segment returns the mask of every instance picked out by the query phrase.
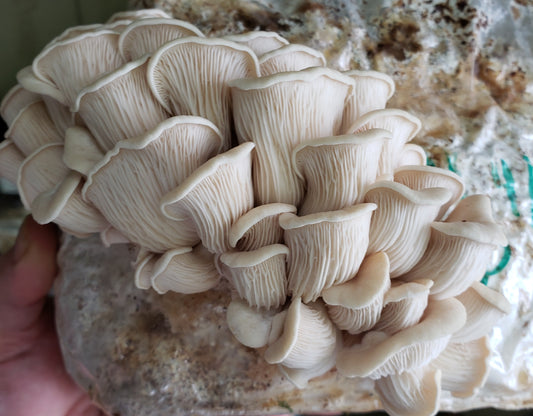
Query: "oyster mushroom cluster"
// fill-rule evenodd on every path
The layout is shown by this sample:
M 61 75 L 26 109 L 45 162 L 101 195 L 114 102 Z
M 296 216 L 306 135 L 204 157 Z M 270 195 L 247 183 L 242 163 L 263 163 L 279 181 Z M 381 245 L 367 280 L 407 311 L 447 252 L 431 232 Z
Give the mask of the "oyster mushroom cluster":
M 487 335 L 497 320 L 511 308 L 504 296 L 480 283 L 495 248 L 506 244 L 506 237 L 492 217 L 489 197 L 482 195 L 464 196 L 464 182 L 448 170 L 427 166 L 424 149 L 410 142 L 420 130 L 420 120 L 404 111 L 385 107 L 395 88 L 389 76 L 372 71 L 338 71 L 328 68 L 323 54 L 306 46 L 293 44 L 275 33 L 258 31 L 217 38 L 206 38 L 197 28 L 157 10 L 118 13 L 105 24 L 70 28 L 48 44 L 29 67 L 20 70 L 17 84 L 2 101 L 1 114 L 10 127 L 0 147 L 0 175 L 16 183 L 25 206 L 39 223 L 56 222 L 63 231 L 82 237 L 98 232 L 104 244 L 130 243 L 138 247 L 134 283 L 140 288 L 162 292 L 197 293 L 209 290 L 226 278 L 232 288 L 232 301 L 227 307 L 228 327 L 244 346 L 257 349 L 268 363 L 275 364 L 298 387 L 304 388 L 309 380 L 335 369 L 343 376 L 373 379 L 384 408 L 392 415 L 431 415 L 437 412 L 442 389 L 458 397 L 472 396 L 484 382 L 488 371 Z

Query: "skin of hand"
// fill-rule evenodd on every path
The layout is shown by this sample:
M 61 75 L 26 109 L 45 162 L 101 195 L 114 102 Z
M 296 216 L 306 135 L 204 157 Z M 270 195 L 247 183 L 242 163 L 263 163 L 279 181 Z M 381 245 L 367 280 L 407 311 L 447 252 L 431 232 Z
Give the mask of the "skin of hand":
M 0 258 L 0 415 L 21 416 L 95 416 L 104 414 L 90 401 L 89 396 L 78 387 L 66 372 L 61 354 L 53 317 L 53 304 L 48 294 L 57 274 L 56 255 L 58 244 L 58 231 L 54 225 L 41 226 L 28 216 L 22 225 L 14 247 Z

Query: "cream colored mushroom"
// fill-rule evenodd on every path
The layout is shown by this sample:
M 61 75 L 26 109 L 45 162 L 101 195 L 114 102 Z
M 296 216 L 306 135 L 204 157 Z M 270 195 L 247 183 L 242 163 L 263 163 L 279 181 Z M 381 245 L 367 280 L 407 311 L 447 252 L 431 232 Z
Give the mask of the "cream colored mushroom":
M 432 280 L 426 279 L 424 280 L 409 282 L 408 283 L 395 281 L 393 285 L 385 295 L 383 303 L 384 307 L 381 313 L 380 319 L 374 327 L 374 330 L 384 332 L 390 335 L 417 324 L 422 317 L 428 303 L 429 291 L 433 284 Z
M 394 181 L 405 185 L 414 190 L 419 190 L 429 188 L 440 187 L 448 189 L 452 191 L 452 196 L 450 200 L 443 205 L 436 219 L 442 219 L 450 207 L 454 205 L 460 200 L 464 193 L 465 187 L 463 179 L 455 173 L 448 170 L 430 166 L 405 166 L 397 169 L 394 173 Z
M 440 370 L 424 367 L 384 377 L 376 381 L 375 387 L 385 411 L 392 416 L 431 416 L 436 415 L 439 410 L 441 393 L 442 375 Z
M 299 144 L 318 137 L 325 137 L 338 134 L 341 125 L 345 99 L 352 89 L 352 80 L 336 71 L 325 68 L 310 68 L 301 71 L 276 74 L 263 78 L 235 80 L 228 84 L 232 87 L 233 107 L 235 126 L 239 142 L 253 141 L 256 145 L 253 175 L 257 204 L 280 202 L 298 206 L 304 194 L 304 184 L 294 171 L 291 161 L 292 150 Z
M 5 138 L 12 140 L 26 157 L 42 146 L 52 143 L 63 143 L 63 137 L 56 128 L 48 113 L 43 100 L 31 103 L 19 111 L 17 115 L 13 120 L 11 126 L 5 134 Z
M 434 360 L 429 364 L 429 368 L 438 369 L 442 372 L 442 388 L 452 393 L 453 397 L 466 398 L 472 396 L 485 384 L 490 368 L 490 361 L 491 352 L 487 337 L 483 337 L 464 343 L 460 343 L 450 342 L 444 351 Z
M 165 252 L 176 247 L 191 247 L 200 240 L 193 225 L 188 217 L 183 217 L 178 220 L 166 218 L 158 207 L 161 197 L 182 183 L 199 166 L 217 153 L 220 149 L 222 138 L 218 129 L 208 120 L 191 116 L 180 116 L 167 119 L 145 135 L 134 139 L 121 141 L 98 162 L 89 173 L 82 194 L 99 209 L 113 226 L 131 241 L 154 252 Z
M 373 71 L 350 70 L 343 73 L 354 80 L 355 86 L 353 92 L 348 99 L 346 105 L 344 112 L 343 126 L 341 130 L 344 134 L 347 130 L 358 118 L 367 113 L 374 110 L 384 109 L 388 100 L 391 98 L 395 91 L 395 84 L 391 77 L 381 72 Z
M 223 253 L 219 258 L 222 273 L 230 282 L 242 299 L 246 300 L 251 307 L 263 308 L 267 309 L 276 308 L 284 304 L 287 296 L 286 258 L 289 252 L 288 248 L 282 244 L 274 244 L 251 251 Z
M 225 36 L 224 39 L 244 45 L 248 47 L 259 57 L 267 53 L 280 48 L 289 44 L 289 42 L 278 34 L 274 32 L 260 31 L 252 31 L 239 34 Z
M 159 294 L 163 294 L 169 291 L 186 294 L 199 293 L 206 291 L 216 286 L 220 280 L 220 276 L 215 266 L 213 255 L 205 250 L 200 244 L 194 248 L 189 247 L 170 250 L 159 257 L 151 269 L 151 285 Z
M 417 368 L 426 365 L 438 356 L 446 347 L 453 333 L 457 332 L 466 322 L 466 312 L 461 303 L 453 298 L 439 301 L 433 300 L 429 303 L 422 320 L 417 324 L 390 336 L 383 332 L 373 331 L 366 333 L 361 343 L 341 350 L 338 355 L 337 362 L 337 369 L 343 375 L 349 377 L 368 377 L 372 379 L 377 379 Z
M 123 234 L 118 230 L 111 226 L 109 226 L 100 232 L 100 238 L 102 243 L 105 247 L 109 247 L 114 244 L 123 244 L 130 243 L 130 240 Z
M 275 310 L 267 311 L 269 310 L 254 308 L 250 307 L 246 301 L 239 299 L 233 299 L 228 306 L 226 318 L 228 326 L 231 332 L 240 343 L 251 348 L 260 348 L 266 346 L 269 341 L 273 338 L 277 339 L 280 335 L 272 333 L 282 329 L 278 328 L 279 324 L 273 322 L 280 320 L 284 322 L 286 311 L 279 313 Z
M 357 274 L 354 278 L 342 284 L 333 286 L 323 291 L 321 295 L 327 306 L 329 316 L 339 329 L 347 331 L 351 334 L 358 334 L 371 329 L 379 321 L 383 305 L 384 295 L 390 287 L 389 262 L 386 253 L 376 253 L 369 256 L 363 261 Z
M 380 110 L 374 110 L 367 113 L 356 119 L 352 125 L 347 129 L 346 133 L 354 133 L 372 128 L 381 128 L 392 132 L 392 140 L 385 143 L 381 156 L 378 172 L 378 176 L 388 174 L 392 174 L 397 163 L 397 159 L 406 143 L 413 139 L 419 131 L 421 127 L 421 123 L 419 119 L 402 110 L 394 109 L 384 109 Z
M 456 296 L 468 289 L 472 283 L 481 280 L 491 260 L 491 255 L 498 246 L 503 246 L 507 244 L 507 240 L 501 229 L 492 219 L 490 200 L 487 196 L 479 195 L 474 195 L 463 199 L 452 212 L 444 222 L 435 222 L 431 224 L 431 237 L 426 251 L 414 268 L 401 278 L 409 281 L 424 278 L 431 278 L 434 282 L 430 292 L 431 296 L 440 299 Z
M 201 31 L 193 25 L 187 22 L 181 20 L 165 18 L 144 18 L 136 21 L 127 26 L 121 33 L 118 43 L 119 50 L 125 60 L 130 61 L 138 59 L 147 54 L 151 54 L 162 45 L 168 42 L 179 38 L 193 36 L 204 37 Z
M 467 321 L 463 328 L 453 335 L 452 341 L 456 343 L 465 343 L 488 335 L 498 321 L 511 312 L 511 304 L 503 295 L 479 282 L 473 282 L 473 284 L 465 291 L 456 297 L 465 307 L 467 314 Z
M 390 274 L 393 278 L 401 275 L 412 269 L 424 255 L 431 233 L 430 224 L 434 221 L 440 210 L 442 205 L 450 199 L 452 191 L 442 188 L 431 188 L 418 191 L 413 190 L 404 185 L 387 181 L 381 181 L 371 185 L 365 195 L 365 202 L 375 203 L 378 207 L 373 216 L 370 231 L 369 253 L 385 251 L 389 257 L 391 266 Z M 420 276 L 416 279 L 424 278 L 428 276 Z
M 25 159 L 19 169 L 17 183 L 21 199 L 26 209 L 31 210 L 34 220 L 42 225 L 53 221 L 65 230 L 80 237 L 84 237 L 92 233 L 99 232 L 109 225 L 100 212 L 81 198 L 81 175 L 68 169 L 62 162 L 63 144 L 49 144 L 40 148 Z
M 356 275 L 367 250 L 370 221 L 373 212 L 376 208 L 376 204 L 359 204 L 342 210 L 313 214 L 301 217 L 289 213 L 281 214 L 279 221 L 284 231 L 285 244 L 289 247 L 288 264 L 289 292 L 294 297 L 302 297 L 304 302 L 314 301 L 319 297 L 323 290 L 334 285 L 343 283 Z
M 337 330 L 328 317 L 324 307 L 319 304 L 307 305 L 301 302 L 301 298 L 297 297 L 292 300 L 286 315 L 282 335 L 266 349 L 264 355 L 266 361 L 271 364 L 282 364 L 285 368 L 302 369 L 312 369 L 323 365 L 335 353 L 337 345 Z
M 237 219 L 237 221 L 231 226 L 229 234 L 229 243 L 230 247 L 243 251 L 255 250 L 268 245 L 279 243 L 283 242 L 283 230 L 279 225 L 279 216 L 284 213 L 296 213 L 296 207 L 288 204 L 278 203 L 273 203 L 256 206 Z
M 11 140 L 6 139 L 0 142 L 0 177 L 4 178 L 11 182 L 11 183 L 16 184 L 18 175 L 18 171 L 24 160 L 24 155 L 18 148 Z
M 50 44 L 41 51 L 33 61 L 32 69 L 36 78 L 60 90 L 65 99 L 59 101 L 69 106 L 73 105 L 78 94 L 84 87 L 92 83 L 103 75 L 120 67 L 125 63 L 118 51 L 118 40 L 119 34 L 110 30 L 105 29 L 92 32 L 88 32 L 72 38 Z
M 9 90 L 0 103 L 0 115 L 4 120 L 8 126 L 11 126 L 16 117 L 22 109 L 33 103 L 42 99 L 39 94 L 29 91 L 19 84 L 17 84 Z
M 299 215 L 307 215 L 312 213 L 338 210 L 362 202 L 366 188 L 376 180 L 379 159 L 383 143 L 391 138 L 391 134 L 385 130 L 377 129 L 372 129 L 358 134 L 327 137 L 304 142 L 295 148 L 292 153 L 292 162 L 294 170 L 306 185 L 305 196 L 299 208 Z
M 109 150 L 119 141 L 137 137 L 154 128 L 170 116 L 152 95 L 146 79 L 146 71 L 148 64 L 148 55 L 136 61 L 130 62 L 118 69 L 100 78 L 95 82 L 82 90 L 75 101 L 71 111 L 78 112 L 102 149 Z M 142 99 L 142 106 L 138 101 Z
M 67 106 L 58 101 L 54 98 L 47 95 L 43 95 L 42 98 L 44 102 L 49 115 L 59 133 L 64 136 L 67 129 L 74 126 L 79 125 L 83 125 L 83 122 L 77 114 L 73 114 Z
M 282 72 L 297 71 L 312 67 L 324 67 L 326 64 L 326 60 L 323 54 L 316 50 L 306 46 L 297 44 L 289 44 L 264 54 L 259 59 L 261 76 L 266 76 Z
M 151 281 L 153 274 L 153 269 L 157 261 L 158 257 L 156 253 L 153 253 L 145 249 L 140 248 L 133 266 L 135 270 L 134 273 L 134 281 L 137 288 L 146 290 L 151 288 Z
M 147 75 L 149 84 L 156 98 L 168 112 L 175 115 L 182 114 L 190 114 L 204 117 L 212 121 L 222 132 L 225 139 L 224 144 L 225 151 L 231 147 L 231 96 L 228 84 L 229 80 L 259 76 L 259 65 L 255 54 L 248 47 L 221 39 L 211 38 L 189 37 L 169 42 L 162 46 L 153 54 L 148 66 Z
M 191 220 L 205 247 L 212 252 L 220 254 L 230 250 L 229 239 L 230 226 L 241 216 L 253 207 L 253 190 L 251 178 L 251 153 L 254 147 L 254 143 L 245 143 L 215 157 L 201 166 L 176 188 L 164 195 L 159 204 L 163 213 L 168 218 L 183 223 Z

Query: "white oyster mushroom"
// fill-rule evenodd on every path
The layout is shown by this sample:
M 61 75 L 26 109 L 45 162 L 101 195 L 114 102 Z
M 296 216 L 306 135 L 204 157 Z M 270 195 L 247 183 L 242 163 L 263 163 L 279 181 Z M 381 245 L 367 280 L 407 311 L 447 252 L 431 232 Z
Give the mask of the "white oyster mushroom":
M 427 307 L 430 288 L 433 284 L 432 280 L 427 279 L 408 283 L 395 281 L 389 291 L 386 293 L 383 301 L 384 305 L 380 319 L 374 327 L 373 330 L 384 332 L 388 334 L 393 334 L 418 323 Z
M 479 282 L 473 282 L 473 284 L 465 291 L 456 297 L 465 307 L 467 314 L 467 320 L 463 328 L 453 335 L 452 341 L 459 343 L 469 342 L 488 335 L 496 323 L 511 312 L 511 304 L 503 295 Z
M 383 332 L 375 331 L 367 332 L 360 343 L 343 349 L 338 353 L 337 362 L 337 370 L 346 377 L 368 377 L 372 379 L 378 379 L 411 370 L 426 365 L 438 356 L 446 347 L 453 333 L 457 332 L 466 322 L 466 312 L 461 303 L 453 298 L 438 301 L 434 300 L 429 302 L 426 312 L 419 323 L 392 335 L 388 335 Z
M 451 198 L 451 191 L 443 188 L 430 188 L 417 191 L 411 189 L 404 185 L 388 181 L 380 181 L 370 186 L 364 197 L 365 202 L 377 204 L 377 208 L 373 215 L 370 230 L 369 253 L 385 251 L 389 257 L 391 266 L 390 273 L 392 278 L 400 276 L 413 268 L 423 256 L 430 238 L 430 225 L 436 218 L 443 204 Z M 427 276 L 420 276 L 416 279 L 420 279 Z
M 107 151 L 112 149 L 117 142 L 131 138 L 137 137 L 154 128 L 170 116 L 152 94 L 146 79 L 146 71 L 148 64 L 148 55 L 136 61 L 130 62 L 116 70 L 100 78 L 92 84 L 84 88 L 75 99 L 72 110 L 80 115 L 89 130 L 95 138 L 101 148 Z M 141 100 L 143 105 L 138 105 Z
M 0 115 L 9 127 L 12 124 L 15 118 L 22 109 L 34 102 L 39 101 L 42 99 L 39 94 L 29 91 L 19 84 L 17 84 L 9 90 L 0 103 Z
M 127 26 L 122 32 L 119 38 L 118 46 L 121 54 L 126 61 L 130 61 L 138 59 L 147 54 L 151 54 L 161 46 L 168 42 L 179 38 L 193 36 L 204 37 L 201 31 L 193 25 L 187 22 L 181 20 L 165 18 L 144 18 L 136 21 Z
M 92 135 L 85 127 L 70 127 L 65 132 L 65 136 L 63 161 L 67 167 L 80 173 L 86 177 L 94 167 L 98 163 L 104 158 L 105 154 Z
M 37 78 L 31 65 L 26 67 L 25 67 L 18 71 L 16 77 L 18 82 L 22 85 L 24 89 L 39 95 L 51 97 L 63 105 L 68 107 L 69 105 L 65 96 L 56 86 L 47 81 Z
M 5 138 L 13 141 L 25 156 L 27 156 L 46 144 L 63 142 L 63 137 L 57 129 L 49 115 L 44 102 L 41 100 L 30 103 L 20 110 L 5 134 Z
M 414 116 L 402 110 L 396 109 L 382 109 L 368 112 L 355 120 L 345 133 L 354 133 L 372 128 L 379 128 L 387 130 L 392 133 L 392 140 L 385 143 L 381 156 L 378 172 L 378 176 L 392 174 L 397 163 L 397 159 L 406 143 L 412 140 L 421 129 L 421 121 Z
M 357 274 L 354 278 L 342 284 L 333 286 L 323 291 L 321 295 L 327 306 L 329 316 L 339 329 L 344 330 L 351 334 L 358 334 L 371 329 L 379 320 L 383 306 L 384 295 L 390 287 L 389 262 L 386 253 L 376 253 L 369 256 L 363 261 Z
M 279 243 L 283 242 L 283 230 L 279 224 L 279 216 L 284 213 L 296 213 L 297 209 L 292 205 L 280 203 L 274 203 L 256 206 L 237 219 L 237 221 L 231 226 L 229 236 L 229 245 L 233 248 L 243 251 L 255 250 L 268 245 Z
M 230 41 L 214 38 L 188 37 L 169 42 L 160 47 L 152 56 L 149 62 L 147 74 L 149 84 L 156 98 L 168 112 L 175 115 L 184 114 L 196 115 L 209 119 L 221 130 L 224 138 L 224 150 L 231 148 L 231 95 L 228 82 L 232 80 L 259 76 L 259 64 L 253 51 L 247 47 Z
M 119 21 L 123 21 L 128 20 L 132 21 L 150 18 L 166 18 L 170 19 L 173 17 L 163 10 L 158 8 L 143 8 L 145 9 L 121 11 L 112 14 L 110 18 L 106 21 L 106 24 L 110 24 Z
M 439 410 L 441 391 L 441 370 L 423 367 L 384 377 L 376 381 L 375 387 L 385 411 L 392 416 L 435 416 Z
M 230 282 L 242 299 L 246 300 L 251 307 L 263 308 L 267 309 L 276 308 L 284 304 L 287 296 L 286 258 L 289 252 L 288 248 L 281 244 L 274 244 L 250 251 L 223 253 L 219 259 L 221 272 Z
M 82 194 L 99 209 L 112 225 L 131 241 L 154 252 L 165 252 L 176 247 L 191 247 L 200 241 L 196 231 L 189 218 L 169 219 L 159 210 L 159 200 L 167 193 L 182 183 L 199 166 L 217 153 L 220 149 L 222 138 L 218 129 L 206 119 L 190 116 L 180 116 L 167 119 L 145 135 L 137 138 L 121 141 L 98 162 L 89 173 Z
M 322 67 L 326 66 L 326 60 L 323 54 L 316 50 L 306 46 L 297 44 L 290 44 L 264 54 L 259 59 L 261 76 L 266 76 L 282 72 L 298 71 L 312 67 Z
M 419 261 L 402 279 L 410 281 L 425 278 L 431 278 L 434 282 L 430 292 L 431 296 L 440 299 L 456 296 L 468 289 L 473 282 L 480 281 L 491 261 L 491 253 L 499 246 L 507 245 L 507 240 L 500 227 L 492 218 L 490 200 L 487 196 L 479 195 L 472 195 L 462 200 L 444 222 L 432 222 L 431 227 L 431 237 L 426 251 Z
M 34 59 L 32 66 L 33 72 L 36 78 L 58 89 L 63 94 L 64 99 L 59 101 L 69 106 L 73 105 L 79 92 L 86 86 L 92 83 L 103 75 L 120 67 L 125 63 L 118 50 L 118 40 L 119 34 L 110 30 L 105 29 L 92 32 L 88 32 L 72 38 L 50 44 Z
M 327 137 L 304 142 L 295 148 L 292 153 L 292 162 L 295 172 L 306 183 L 306 190 L 304 198 L 299 208 L 299 215 L 307 215 L 312 213 L 338 210 L 362 202 L 367 187 L 376 180 L 380 153 L 385 141 L 390 140 L 391 136 L 386 130 L 372 129 L 358 134 Z
M 314 301 L 319 297 L 323 290 L 336 284 L 341 284 L 355 276 L 364 257 L 368 246 L 370 220 L 373 212 L 376 208 L 376 204 L 359 204 L 342 210 L 311 214 L 301 217 L 288 213 L 280 215 L 280 225 L 285 230 L 284 235 L 285 243 L 289 248 L 288 265 L 289 292 L 294 297 L 301 297 L 304 302 Z
M 301 298 L 297 297 L 292 300 L 286 315 L 282 335 L 266 349 L 264 355 L 266 361 L 271 364 L 281 364 L 285 367 L 296 369 L 312 369 L 318 367 L 323 367 L 323 363 L 328 360 L 335 353 L 337 346 L 337 330 L 328 317 L 324 307 L 319 304 L 307 305 L 301 302 Z
M 427 156 L 425 150 L 421 146 L 411 143 L 406 143 L 402 148 L 399 155 L 396 160 L 395 169 L 397 169 L 403 166 L 425 166 L 427 162 Z
M 19 168 L 17 183 L 21 199 L 26 209 L 30 210 L 36 222 L 43 224 L 54 221 L 65 231 L 80 237 L 84 237 L 92 233 L 99 232 L 109 225 L 99 211 L 82 199 L 81 194 L 82 178 L 80 174 L 69 170 L 62 162 L 63 144 L 49 144 L 40 148 L 26 158 Z
M 289 44 L 289 42 L 278 34 L 274 32 L 260 31 L 252 31 L 239 34 L 225 36 L 224 39 L 244 45 L 248 47 L 259 57 L 267 53 L 280 48 Z
M 204 246 L 211 252 L 220 254 L 230 250 L 229 239 L 230 226 L 241 216 L 253 207 L 253 190 L 251 178 L 251 153 L 254 147 L 254 143 L 246 143 L 214 157 L 201 166 L 183 181 L 181 185 L 169 192 L 161 198 L 160 203 L 161 212 L 168 218 L 183 224 L 191 221 L 197 232 Z
M 215 266 L 213 254 L 208 252 L 200 244 L 194 248 L 190 247 L 170 250 L 159 257 L 151 268 L 151 285 L 157 293 L 163 294 L 169 291 L 186 294 L 199 293 L 206 291 L 216 286 L 220 280 L 220 276 Z
M 344 133 L 358 118 L 367 113 L 374 110 L 384 109 L 388 100 L 392 97 L 395 91 L 395 84 L 391 77 L 381 72 L 373 71 L 350 70 L 343 73 L 354 80 L 355 86 L 353 92 L 348 98 L 344 112 L 343 126 L 341 130 Z
M 441 220 L 447 212 L 449 208 L 455 205 L 460 200 L 464 193 L 465 187 L 463 179 L 455 173 L 448 170 L 430 166 L 404 166 L 395 170 L 394 175 L 394 181 L 405 185 L 412 189 L 417 190 L 439 187 L 448 189 L 453 192 L 450 200 L 443 205 L 436 219 Z
M 257 204 L 280 202 L 298 206 L 304 195 L 304 184 L 294 171 L 291 160 L 292 150 L 301 143 L 315 138 L 337 135 L 340 128 L 345 99 L 352 89 L 352 80 L 336 71 L 326 68 L 309 68 L 303 71 L 282 73 L 260 78 L 235 80 L 229 83 L 232 88 L 234 119 L 237 136 L 240 142 L 253 141 L 256 145 L 253 173 L 254 187 Z

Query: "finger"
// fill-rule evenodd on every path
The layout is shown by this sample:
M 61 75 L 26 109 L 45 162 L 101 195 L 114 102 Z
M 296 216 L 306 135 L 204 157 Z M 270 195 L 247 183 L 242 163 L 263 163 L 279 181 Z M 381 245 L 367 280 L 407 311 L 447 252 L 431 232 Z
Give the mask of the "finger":
M 14 246 L 11 250 L 0 258 L 0 308 L 2 319 L 0 323 L 0 332 L 23 330 L 37 320 L 43 305 L 45 298 L 51 287 L 57 272 L 56 255 L 58 240 L 56 227 L 52 225 L 43 226 L 36 223 L 29 215 L 23 223 Z

